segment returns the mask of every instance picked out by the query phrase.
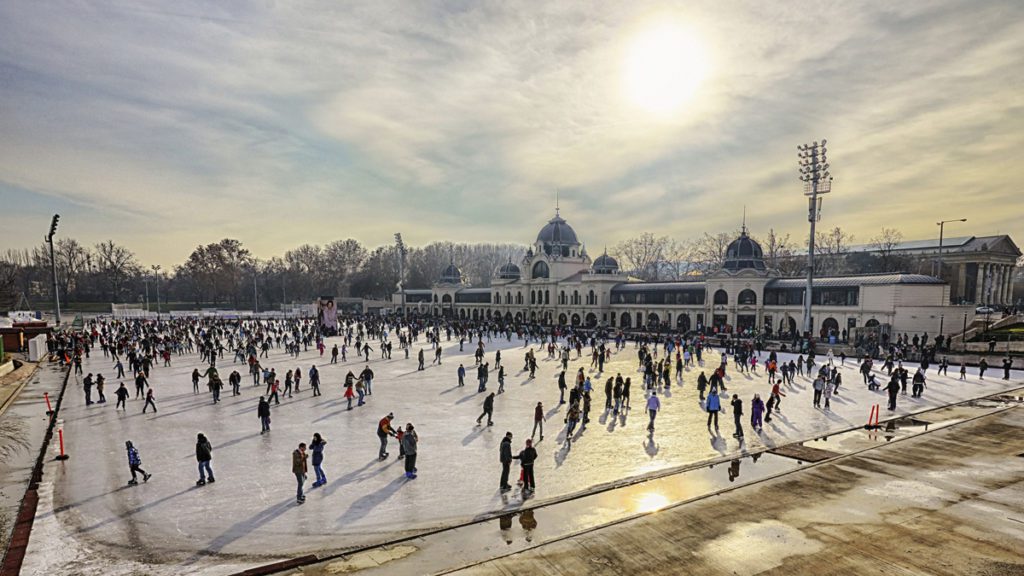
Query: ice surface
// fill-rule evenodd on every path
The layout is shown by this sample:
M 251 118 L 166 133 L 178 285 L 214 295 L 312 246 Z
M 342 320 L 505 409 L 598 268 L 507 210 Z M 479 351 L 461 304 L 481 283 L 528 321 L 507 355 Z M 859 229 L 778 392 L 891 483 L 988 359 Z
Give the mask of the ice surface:
M 731 411 L 720 414 L 721 436 L 710 436 L 695 387 L 696 376 L 717 366 L 718 352 L 705 353 L 705 366 L 686 370 L 682 383 L 663 394 L 656 434 L 650 440 L 633 343 L 613 357 L 603 376 L 632 376 L 632 411 L 620 418 L 605 414 L 603 382 L 595 378 L 591 422 L 568 449 L 563 444 L 565 406 L 558 406 L 557 362 L 538 349 L 539 370 L 534 381 L 523 371 L 523 341 L 485 340 L 488 361 L 494 366 L 494 350 L 501 348 L 507 376 L 506 392 L 496 397 L 493 427 L 475 426 L 485 394 L 477 394 L 471 344 L 460 354 L 457 341 L 444 342 L 443 365 L 430 365 L 431 347 L 417 342 L 408 361 L 397 347 L 390 361 L 373 352 L 369 364 L 377 375 L 366 405 L 347 412 L 341 383 L 348 369 L 357 374 L 367 363 L 353 360 L 332 365 L 312 348 L 297 360 L 276 349 L 261 363 L 280 372 L 300 366 L 303 372 L 302 391 L 272 407 L 272 432 L 262 436 L 255 408 L 264 386 L 254 387 L 244 365 L 234 364 L 243 376 L 241 397 L 232 397 L 228 387 L 216 406 L 202 382 L 200 395 L 193 394 L 190 373 L 199 363 L 197 356 L 174 356 L 172 368 L 154 367 L 150 378 L 160 412 L 142 415 L 143 400 L 132 395 L 126 414 L 115 409 L 113 368 L 97 349 L 85 364 L 85 371 L 106 375 L 108 404 L 85 405 L 79 377 L 73 377 L 61 412 L 70 461 L 47 463 L 37 518 L 24 569 L 24 574 L 154 574 L 226 574 L 257 564 L 308 553 L 336 551 L 523 505 L 520 495 L 498 493 L 498 443 L 506 431 L 513 431 L 516 452 L 531 432 L 535 402 L 542 401 L 548 418 L 537 464 L 536 503 L 668 468 L 803 439 L 865 424 L 871 404 L 879 403 L 886 419 L 885 394 L 866 390 L 852 360 L 843 369 L 844 385 L 828 413 L 812 408 L 809 378 L 800 376 L 782 403 L 783 413 L 758 436 L 749 429 L 750 400 L 757 391 L 766 401 L 770 390 L 762 365 L 757 376 L 738 375 L 730 362 L 728 394 L 738 393 L 744 402 L 745 445 L 734 439 Z M 1002 370 L 990 370 L 982 382 L 970 371 L 969 381 L 959 382 L 953 366 L 948 377 L 938 377 L 932 367 L 924 399 L 900 396 L 897 415 L 915 412 L 1020 386 L 1019 371 L 1012 382 L 1001 381 Z M 396 424 L 414 423 L 419 435 L 418 479 L 406 480 L 394 439 L 387 462 L 377 461 L 376 424 L 387 412 L 394 412 Z M 307 503 L 296 506 L 290 455 L 299 442 L 308 442 L 316 431 L 328 441 L 324 465 L 329 484 L 314 490 L 306 483 Z M 199 430 L 213 442 L 216 483 L 198 488 L 194 445 Z M 153 479 L 131 488 L 123 441 L 132 439 Z M 321 372 L 323 396 L 313 398 L 306 373 L 313 363 Z M 569 362 L 568 381 L 581 365 L 594 375 L 588 356 Z M 232 368 L 230 352 L 217 364 L 225 383 Z M 426 348 L 427 371 L 416 371 L 416 350 Z M 456 387 L 459 362 L 467 367 L 466 387 Z M 497 375 L 492 371 L 488 391 L 497 389 Z M 327 350 L 340 339 L 327 339 Z

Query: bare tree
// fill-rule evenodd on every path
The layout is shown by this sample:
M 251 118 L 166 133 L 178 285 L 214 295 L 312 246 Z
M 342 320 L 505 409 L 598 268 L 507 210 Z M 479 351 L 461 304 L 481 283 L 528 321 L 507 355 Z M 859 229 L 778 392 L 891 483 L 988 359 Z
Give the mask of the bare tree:
M 899 244 L 903 241 L 903 235 L 899 230 L 892 228 L 887 228 L 883 227 L 878 235 L 877 235 L 870 240 L 870 245 L 875 251 L 880 259 L 880 264 L 882 271 L 891 272 L 899 269 L 903 263 L 901 258 L 894 255 L 894 251 Z
M 650 281 L 655 281 L 659 279 L 662 265 L 666 260 L 667 252 L 675 251 L 674 241 L 666 236 L 656 237 L 653 233 L 645 232 L 636 237 L 630 238 L 618 243 L 613 250 L 613 254 L 622 261 L 628 271 L 639 278 Z
M 837 226 L 829 230 L 817 233 L 815 240 L 815 273 L 823 275 L 835 275 L 844 273 L 846 269 L 844 260 L 850 245 L 853 240 L 853 236 L 847 233 Z
M 134 254 L 126 248 L 110 240 L 97 244 L 95 248 L 98 264 L 109 289 L 110 299 L 117 303 L 126 282 L 133 276 L 141 272 L 141 268 L 135 258 Z
M 690 260 L 693 264 L 696 271 L 703 275 L 708 275 L 722 268 L 724 264 L 728 245 L 740 235 L 738 230 L 731 233 L 723 232 L 713 235 L 705 233 L 691 245 Z

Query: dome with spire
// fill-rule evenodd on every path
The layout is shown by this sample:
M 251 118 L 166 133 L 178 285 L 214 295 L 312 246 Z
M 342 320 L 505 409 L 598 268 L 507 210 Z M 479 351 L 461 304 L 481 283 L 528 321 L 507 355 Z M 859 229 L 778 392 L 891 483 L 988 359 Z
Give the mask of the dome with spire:
M 519 267 L 512 262 L 510 257 L 508 262 L 499 267 L 496 278 L 508 280 L 517 280 L 521 278 L 521 272 Z
M 746 269 L 761 270 L 766 270 L 766 266 L 761 246 L 752 238 L 748 234 L 744 225 L 740 237 L 733 241 L 727 248 L 723 268 L 730 271 L 737 271 Z
M 537 237 L 537 242 L 544 244 L 575 245 L 579 244 L 577 236 L 572 227 L 563 219 L 557 214 L 542 228 Z
M 619 270 L 619 263 L 605 251 L 602 255 L 597 258 L 593 263 L 592 269 L 594 274 L 616 274 Z
M 459 268 L 452 261 L 443 271 L 440 277 L 440 282 L 443 283 L 458 284 L 462 283 L 462 274 Z

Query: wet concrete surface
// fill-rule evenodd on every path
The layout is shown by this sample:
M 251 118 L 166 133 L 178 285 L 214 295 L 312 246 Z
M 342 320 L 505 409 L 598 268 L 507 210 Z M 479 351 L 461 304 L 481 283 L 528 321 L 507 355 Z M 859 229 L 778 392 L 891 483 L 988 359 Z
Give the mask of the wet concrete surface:
M 1024 409 L 999 407 L 996 412 L 845 457 L 716 496 L 495 559 L 454 572 L 461 575 L 566 574 L 844 574 L 1024 575 L 1024 459 L 1013 457 L 1024 448 Z
M 63 382 L 64 372 L 55 365 L 46 364 L 40 367 L 31 375 L 18 395 L 8 406 L 0 419 L 0 549 L 6 550 L 11 534 L 13 523 L 26 490 L 49 422 L 43 397 L 43 393 L 49 393 L 52 402 L 56 402 L 56 397 Z
M 600 527 L 608 527 L 666 509 L 717 495 L 734 488 L 751 485 L 803 468 L 806 461 L 792 456 L 801 452 L 793 449 L 788 457 L 773 452 L 758 451 L 715 465 L 702 466 L 676 474 L 559 503 L 509 513 L 495 519 L 353 554 L 291 572 L 304 575 L 339 574 L 437 574 L 483 562 L 489 559 L 525 551 Z M 856 430 L 792 445 L 821 453 L 828 458 L 885 447 L 897 439 L 906 439 L 1020 406 L 1024 398 L 1012 395 L 976 400 L 882 423 L 880 430 Z M 770 523 L 739 528 L 719 545 L 725 550 L 733 543 L 743 544 L 761 538 L 783 547 L 787 552 L 816 553 L 822 547 L 801 537 L 799 531 L 780 523 Z M 744 573 L 742 563 L 734 563 L 735 572 Z

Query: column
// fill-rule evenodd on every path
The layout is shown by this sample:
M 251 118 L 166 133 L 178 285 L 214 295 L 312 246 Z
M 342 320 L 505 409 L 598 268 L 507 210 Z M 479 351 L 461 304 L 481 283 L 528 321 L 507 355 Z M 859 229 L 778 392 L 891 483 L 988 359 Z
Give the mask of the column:
M 966 295 L 964 294 L 966 285 L 966 263 L 961 263 L 958 267 L 958 276 L 955 295 L 956 301 L 966 299 Z
M 1010 272 L 1007 279 L 1006 290 L 1006 302 L 1010 305 L 1014 304 L 1013 295 L 1013 286 L 1014 276 L 1016 269 L 1014 265 L 1008 266 Z
M 978 269 L 974 302 L 979 305 L 983 303 L 984 299 L 985 275 L 985 271 L 986 265 L 983 263 L 978 263 Z
M 1006 287 L 1006 280 L 1008 273 L 1007 266 L 1003 265 L 999 267 L 999 278 L 997 303 L 1001 304 L 1005 304 L 1006 294 L 1005 285 Z

